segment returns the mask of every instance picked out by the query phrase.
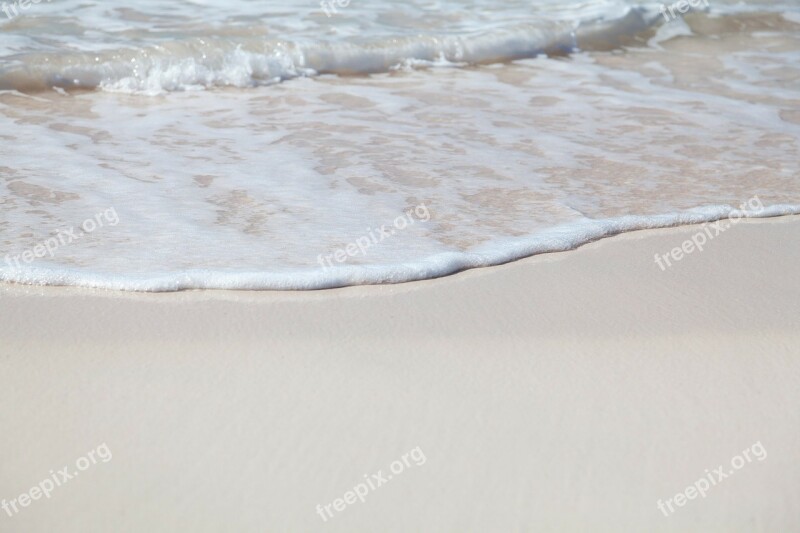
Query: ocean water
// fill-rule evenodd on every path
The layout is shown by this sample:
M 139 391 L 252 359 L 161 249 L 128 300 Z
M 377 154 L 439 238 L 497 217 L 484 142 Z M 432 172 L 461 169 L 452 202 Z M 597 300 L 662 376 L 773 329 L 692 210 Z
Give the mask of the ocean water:
M 619 232 L 720 219 L 729 215 L 766 216 L 800 213 L 800 2 L 699 1 L 691 13 L 673 18 L 657 4 L 618 0 L 426 1 L 351 0 L 346 6 L 337 3 L 209 0 L 125 3 L 60 0 L 23 6 L 5 1 L 0 21 L 0 281 L 154 291 L 196 288 L 307 289 L 424 279 L 550 251 L 565 250 Z

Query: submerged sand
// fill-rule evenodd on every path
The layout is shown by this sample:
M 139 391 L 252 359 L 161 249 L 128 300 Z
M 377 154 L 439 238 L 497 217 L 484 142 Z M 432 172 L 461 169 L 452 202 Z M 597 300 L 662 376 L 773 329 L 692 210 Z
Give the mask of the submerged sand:
M 301 289 L 428 279 L 470 267 L 494 265 L 538 253 L 572 248 L 605 233 L 709 220 L 743 205 L 800 213 L 800 91 L 800 23 L 774 13 L 715 17 L 697 14 L 662 26 L 630 47 L 459 68 L 402 69 L 372 76 L 325 76 L 297 79 L 264 88 L 176 92 L 158 97 L 104 92 L 24 94 L 0 91 L 0 129 L 14 133 L 0 148 L 0 186 L 7 190 L 0 215 L 0 280 L 138 290 L 174 290 L 180 288 Z M 76 228 L 77 238 L 54 243 Z

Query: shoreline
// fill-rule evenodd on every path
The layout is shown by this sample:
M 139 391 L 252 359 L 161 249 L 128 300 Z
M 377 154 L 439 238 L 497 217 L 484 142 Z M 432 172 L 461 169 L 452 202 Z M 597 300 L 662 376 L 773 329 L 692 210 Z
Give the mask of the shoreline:
M 783 204 L 764 207 L 759 201 L 760 208 L 756 211 L 743 209 L 747 203 L 721 214 L 730 206 L 709 206 L 675 214 L 647 216 L 623 216 L 610 219 L 581 221 L 553 227 L 534 235 L 504 243 L 500 242 L 471 252 L 454 252 L 440 253 L 419 261 L 388 266 L 372 265 L 339 265 L 335 274 L 326 268 L 288 273 L 278 272 L 257 272 L 221 273 L 195 269 L 146 277 L 124 276 L 43 269 L 26 273 L 27 279 L 58 278 L 60 283 L 23 282 L 0 279 L 0 286 L 8 285 L 59 287 L 139 293 L 164 293 L 201 290 L 226 291 L 297 291 L 328 290 L 359 286 L 375 286 L 404 284 L 444 278 L 470 270 L 497 267 L 547 254 L 569 252 L 600 241 L 629 233 L 697 226 L 718 225 L 728 221 L 728 228 L 741 222 L 800 216 L 800 206 Z M 708 243 L 715 235 L 707 229 Z M 357 255 L 359 249 L 351 242 L 352 247 Z M 8 254 L 4 260 L 11 266 Z M 33 258 L 31 249 L 25 251 Z M 66 280 L 80 280 L 70 284 Z M 723 232 L 716 230 L 716 237 Z

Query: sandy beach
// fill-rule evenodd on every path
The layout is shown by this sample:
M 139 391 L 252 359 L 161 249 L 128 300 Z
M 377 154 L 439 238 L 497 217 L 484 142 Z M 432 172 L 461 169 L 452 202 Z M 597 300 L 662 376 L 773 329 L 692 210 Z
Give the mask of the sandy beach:
M 0 287 L 0 450 L 0 498 L 12 501 L 51 478 L 61 483 L 15 512 L 0 512 L 0 532 L 271 531 L 753 531 L 786 532 L 800 528 L 800 411 L 800 275 L 800 216 L 745 221 L 663 270 L 653 260 L 697 234 L 698 226 L 628 233 L 563 252 L 423 282 L 306 292 L 243 292 L 201 291 L 149 294 L 10 285 Z M 76 474 L 68 480 L 56 477 L 64 467 Z
M 800 529 L 800 3 L 791 1 L 683 0 L 662 4 L 632 0 L 370 0 L 234 0 L 109 2 L 0 0 L 0 420 L 0 533 L 547 532 L 799 533 Z

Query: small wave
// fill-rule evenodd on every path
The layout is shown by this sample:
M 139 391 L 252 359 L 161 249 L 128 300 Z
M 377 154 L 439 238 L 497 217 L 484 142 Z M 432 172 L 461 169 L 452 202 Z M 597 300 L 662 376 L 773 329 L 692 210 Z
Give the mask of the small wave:
M 568 53 L 577 49 L 606 49 L 618 46 L 622 40 L 647 29 L 659 21 L 657 12 L 638 7 L 629 9 L 625 15 L 613 20 L 601 20 L 577 25 L 565 22 L 521 24 L 472 35 L 422 35 L 375 39 L 365 42 L 298 42 L 249 38 L 227 39 L 189 39 L 145 47 L 77 53 L 26 53 L 12 57 L 9 65 L 0 69 L 0 89 L 33 92 L 54 88 L 67 89 L 99 89 L 116 92 L 151 94 L 219 87 L 248 87 L 273 84 L 291 78 L 321 74 L 356 75 L 386 72 L 402 66 L 466 65 L 502 62 L 532 57 L 545 53 Z

